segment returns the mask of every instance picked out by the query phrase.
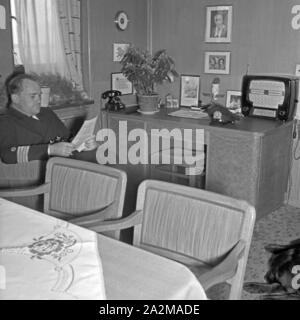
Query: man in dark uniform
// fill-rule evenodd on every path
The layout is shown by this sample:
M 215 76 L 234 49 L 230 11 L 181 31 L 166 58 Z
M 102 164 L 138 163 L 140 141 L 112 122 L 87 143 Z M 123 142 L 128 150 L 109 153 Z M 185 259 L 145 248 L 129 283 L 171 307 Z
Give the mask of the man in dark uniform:
M 3 162 L 8 163 L 16 163 L 27 162 L 33 160 L 46 160 L 51 156 L 56 156 L 67 157 L 71 156 L 74 150 L 74 145 L 69 142 L 70 135 L 69 131 L 53 111 L 49 108 L 41 108 L 41 97 L 40 86 L 33 76 L 26 74 L 19 74 L 11 79 L 7 84 L 7 88 L 10 104 L 5 114 L 0 116 L 0 157 Z M 91 150 L 97 147 L 95 139 L 91 139 L 85 143 L 86 150 Z

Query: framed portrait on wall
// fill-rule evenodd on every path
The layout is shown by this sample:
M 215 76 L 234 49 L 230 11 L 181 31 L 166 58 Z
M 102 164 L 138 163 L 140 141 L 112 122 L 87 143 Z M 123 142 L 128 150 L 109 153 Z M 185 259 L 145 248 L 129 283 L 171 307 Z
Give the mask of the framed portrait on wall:
M 129 81 L 123 74 L 124 73 L 112 73 L 111 76 L 111 90 L 117 90 L 121 92 L 123 94 L 121 95 L 126 95 L 133 94 L 133 87 L 132 82 Z
M 232 22 L 232 6 L 207 6 L 206 9 L 206 17 L 205 40 L 207 42 L 231 42 Z
M 241 91 L 233 90 L 228 90 L 227 92 L 226 103 L 226 107 L 233 113 L 241 113 Z
M 199 97 L 200 93 L 200 76 L 198 75 L 181 75 L 180 78 L 180 106 L 190 107 L 193 106 L 198 106 Z
M 6 10 L 4 6 L 2 5 L 0 5 L 0 29 L 6 29 Z
M 205 63 L 204 70 L 205 73 L 218 74 L 229 74 L 230 72 L 230 52 L 218 51 L 214 51 L 216 52 L 205 52 L 205 56 L 204 63 Z

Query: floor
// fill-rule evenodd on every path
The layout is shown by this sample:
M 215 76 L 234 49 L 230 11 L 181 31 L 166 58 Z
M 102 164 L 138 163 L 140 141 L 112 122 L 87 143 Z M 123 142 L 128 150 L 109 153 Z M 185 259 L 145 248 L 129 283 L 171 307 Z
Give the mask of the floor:
M 265 283 L 264 276 L 267 270 L 267 263 L 269 255 L 264 249 L 265 245 L 273 243 L 280 244 L 286 244 L 293 240 L 300 238 L 300 208 L 297 208 L 289 206 L 284 206 L 257 221 L 255 225 L 252 241 L 249 254 L 245 277 L 245 282 L 249 282 L 249 281 Z M 263 297 L 258 294 L 251 294 L 243 290 L 242 299 L 247 300 L 255 300 L 260 299 Z

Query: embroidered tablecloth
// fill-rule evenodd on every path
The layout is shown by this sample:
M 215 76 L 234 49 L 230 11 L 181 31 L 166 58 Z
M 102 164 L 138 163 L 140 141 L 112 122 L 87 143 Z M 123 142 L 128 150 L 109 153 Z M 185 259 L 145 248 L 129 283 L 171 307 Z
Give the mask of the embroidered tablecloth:
M 102 266 L 98 251 L 96 233 L 44 214 L 24 207 L 0 198 L 0 275 L 1 279 L 0 294 L 0 299 L 106 299 Z

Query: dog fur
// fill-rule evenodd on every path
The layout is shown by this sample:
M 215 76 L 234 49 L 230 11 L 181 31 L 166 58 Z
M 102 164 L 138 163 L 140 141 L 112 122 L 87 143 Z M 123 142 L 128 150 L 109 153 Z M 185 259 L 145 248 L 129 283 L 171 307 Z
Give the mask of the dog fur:
M 261 299 L 266 300 L 300 300 L 300 288 L 298 289 L 293 288 L 292 284 L 292 280 L 296 275 L 291 273 L 293 266 L 300 265 L 300 239 L 296 239 L 288 244 L 284 245 L 271 244 L 266 246 L 265 250 L 272 254 L 268 261 L 268 270 L 264 277 L 266 283 L 250 282 L 246 282 L 244 285 L 244 290 L 250 293 L 261 294 Z

